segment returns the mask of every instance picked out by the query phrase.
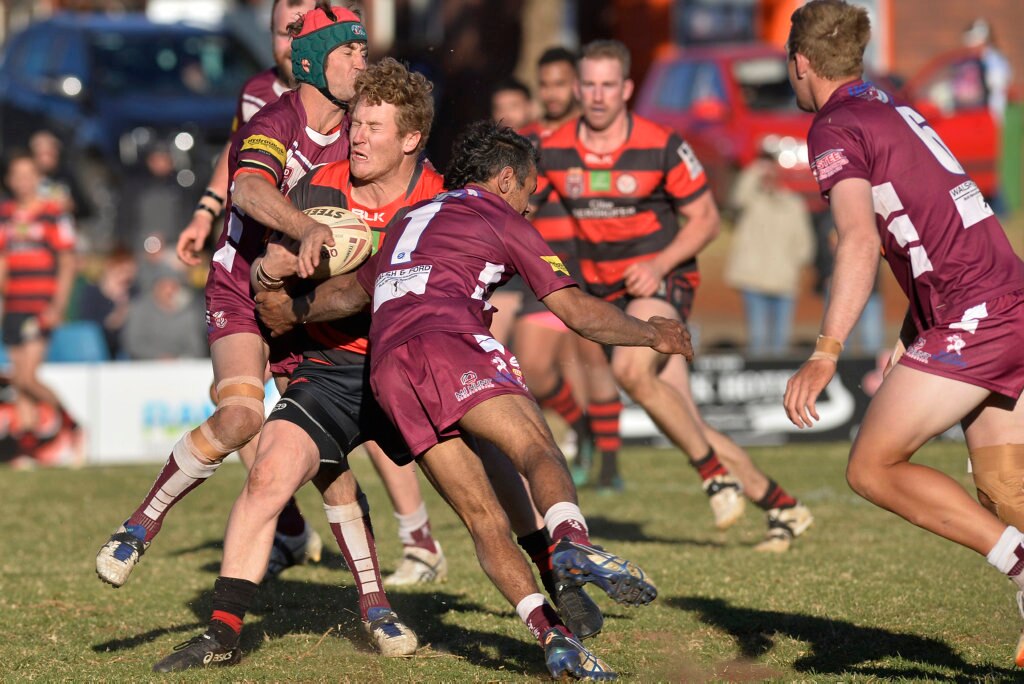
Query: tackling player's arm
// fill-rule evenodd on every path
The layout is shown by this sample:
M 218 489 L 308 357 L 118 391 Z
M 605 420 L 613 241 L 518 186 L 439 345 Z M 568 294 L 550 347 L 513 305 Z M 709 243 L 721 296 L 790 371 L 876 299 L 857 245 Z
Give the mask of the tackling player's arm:
M 654 295 L 669 272 L 680 264 L 693 258 L 720 233 L 720 220 L 718 211 L 710 191 L 706 190 L 700 195 L 680 208 L 678 213 L 685 219 L 685 223 L 666 247 L 652 259 L 632 264 L 624 271 L 625 284 L 628 293 L 636 297 L 648 297 Z
M 363 311 L 369 304 L 370 296 L 357 281 L 355 274 L 345 274 L 327 279 L 311 292 L 303 296 L 294 298 L 282 291 L 261 291 L 256 295 L 257 312 L 263 322 L 275 337 L 286 333 L 298 325 L 308 323 L 329 321 L 347 317 Z
M 176 247 L 176 254 L 183 263 L 192 266 L 199 264 L 199 255 L 209 236 L 216 218 L 222 215 L 229 185 L 228 180 L 229 167 L 228 162 L 231 145 L 230 139 L 225 145 L 219 157 L 205 192 L 192 216 L 191 220 L 179 235 Z
M 835 221 L 838 238 L 831 289 L 815 354 L 808 360 L 788 382 L 783 402 L 790 420 L 799 427 L 811 427 L 819 417 L 815 408 L 817 398 L 835 373 L 839 351 L 858 319 L 872 291 L 877 273 L 881 243 L 877 231 L 870 182 L 861 178 L 847 178 L 836 183 L 829 192 L 831 209 Z
M 319 263 L 321 246 L 334 246 L 333 234 L 329 227 L 302 213 L 285 195 L 281 194 L 268 177 L 261 173 L 244 172 L 236 173 L 232 195 L 233 205 L 265 226 L 282 233 L 301 242 L 298 258 L 298 276 L 305 278 L 311 276 Z
M 693 352 L 689 334 L 685 326 L 678 321 L 656 316 L 645 322 L 624 313 L 615 306 L 583 292 L 578 287 L 572 286 L 553 291 L 541 300 L 549 310 L 579 335 L 601 344 L 631 346 L 646 346 L 665 354 L 683 354 L 688 361 L 692 360 Z

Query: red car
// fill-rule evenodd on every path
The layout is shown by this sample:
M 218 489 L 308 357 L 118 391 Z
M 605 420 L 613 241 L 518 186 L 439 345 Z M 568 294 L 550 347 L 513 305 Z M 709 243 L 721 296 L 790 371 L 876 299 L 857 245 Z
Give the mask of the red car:
M 677 131 L 689 142 L 707 170 L 717 202 L 726 203 L 734 174 L 765 151 L 775 158 L 781 168 L 783 183 L 806 196 L 813 211 L 825 209 L 808 166 L 806 136 L 813 116 L 798 109 L 788 80 L 786 52 L 765 44 L 743 44 L 671 49 L 654 61 L 636 99 L 636 112 Z M 996 188 L 995 163 L 997 156 L 995 126 L 987 108 L 978 52 L 962 50 L 938 58 L 895 95 L 899 99 L 911 103 L 927 119 L 983 191 L 990 196 Z M 891 93 L 890 85 L 883 81 L 880 86 Z

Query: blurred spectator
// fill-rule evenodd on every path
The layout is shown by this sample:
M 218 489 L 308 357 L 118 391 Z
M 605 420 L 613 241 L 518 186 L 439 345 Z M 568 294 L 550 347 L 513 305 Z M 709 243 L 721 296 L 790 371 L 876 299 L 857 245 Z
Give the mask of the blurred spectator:
M 802 197 L 781 184 L 777 165 L 772 160 L 763 158 L 752 163 L 738 175 L 730 203 L 739 214 L 725 273 L 726 283 L 742 291 L 748 338 L 748 351 L 754 355 L 782 355 L 789 349 L 795 300 L 802 268 L 811 262 L 814 252 L 814 239 L 809 212 Z
M 51 132 L 45 129 L 35 132 L 29 139 L 29 151 L 43 177 L 40 186 L 40 196 L 60 202 L 65 212 L 73 215 L 76 219 L 80 220 L 91 215 L 89 204 L 80 185 L 66 163 L 63 154 L 62 142 Z
M 142 168 L 127 177 L 118 211 L 117 231 L 120 238 L 141 261 L 142 256 L 159 254 L 169 248 L 173 250 L 180 228 L 191 220 L 194 204 L 178 182 L 174 160 L 169 146 L 164 143 L 157 143 L 148 147 L 144 154 Z
M 40 418 L 39 404 L 49 405 L 59 417 L 62 427 L 77 431 L 77 424 L 64 409 L 56 394 L 37 377 L 37 370 L 46 354 L 51 331 L 62 323 L 74 277 L 74 230 L 63 203 L 39 195 L 43 177 L 30 152 L 17 152 L 8 161 L 5 182 L 12 198 L 0 204 L 0 289 L 3 293 L 2 340 L 7 349 L 11 367 L 11 385 L 15 388 L 19 430 L 18 439 L 25 453 L 31 453 L 37 445 L 36 426 Z
M 992 30 L 987 20 L 980 18 L 973 22 L 963 35 L 963 42 L 966 47 L 979 49 L 983 73 L 983 78 L 989 109 L 1001 128 L 1005 113 L 1008 91 L 1012 81 L 1012 73 L 1009 61 L 995 46 Z
M 496 122 L 516 130 L 522 129 L 531 123 L 534 118 L 530 89 L 519 81 L 513 78 L 507 78 L 494 85 L 491 91 L 491 118 Z
M 203 357 L 207 355 L 207 348 L 203 315 L 193 292 L 183 286 L 181 275 L 170 268 L 161 268 L 153 278 L 152 287 L 131 302 L 121 339 L 122 347 L 128 358 L 135 360 L 149 360 Z
M 132 255 L 126 251 L 116 251 L 106 258 L 102 269 L 96 282 L 88 282 L 81 289 L 78 296 L 77 317 L 81 320 L 93 321 L 102 326 L 111 359 L 117 359 L 121 355 L 121 332 L 125 325 L 134 288 L 137 271 L 136 263 Z

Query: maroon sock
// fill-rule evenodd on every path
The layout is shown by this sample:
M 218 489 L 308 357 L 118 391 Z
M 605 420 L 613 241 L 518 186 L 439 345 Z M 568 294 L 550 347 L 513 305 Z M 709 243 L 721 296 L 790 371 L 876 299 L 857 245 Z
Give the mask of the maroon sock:
M 334 506 L 324 506 L 331 529 L 345 558 L 347 564 L 354 576 L 359 594 L 359 604 L 361 619 L 367 621 L 367 613 L 370 608 L 379 607 L 390 608 L 390 604 L 384 591 L 368 507 L 363 496 L 357 503 Z
M 255 583 L 242 579 L 221 576 L 216 580 L 213 593 L 211 618 L 207 631 L 217 638 L 220 644 L 231 649 L 237 645 L 245 615 L 255 596 L 259 586 Z
M 517 542 L 535 564 L 538 570 L 542 584 L 553 600 L 555 593 L 555 584 L 551 560 L 551 539 L 547 532 L 546 528 L 541 528 L 524 536 L 517 536 Z
M 592 545 L 587 531 L 577 520 L 567 520 L 558 524 L 551 535 L 554 545 L 563 538 L 567 538 L 571 541 L 586 545 Z
M 159 532 L 165 515 L 173 506 L 190 492 L 204 482 L 206 478 L 198 479 L 192 478 L 181 470 L 172 452 L 159 474 L 153 486 L 142 502 L 128 520 L 129 524 L 140 525 L 146 529 L 146 541 L 151 541 Z
M 405 544 L 405 546 L 413 546 L 422 548 L 432 553 L 438 553 L 438 548 L 432 535 L 429 521 L 423 525 L 411 531 L 410 536 L 412 540 L 413 544 Z
M 538 641 L 544 646 L 543 637 L 550 629 L 556 628 L 563 632 L 566 636 L 572 636 L 555 611 L 549 603 L 545 601 L 542 605 L 532 610 L 529 615 L 526 622 L 528 628 Z
M 295 498 L 291 497 L 277 519 L 276 532 L 283 535 L 294 537 L 301 535 L 305 531 L 306 523 L 297 505 Z
M 769 480 L 769 484 L 765 494 L 761 499 L 755 502 L 757 506 L 764 510 L 768 510 L 778 508 L 789 508 L 797 505 L 797 500 L 780 487 L 774 480 Z
M 708 453 L 703 459 L 691 461 L 691 465 L 697 470 L 702 481 L 706 481 L 710 478 L 721 475 L 727 475 L 728 471 L 721 463 L 711 448 Z

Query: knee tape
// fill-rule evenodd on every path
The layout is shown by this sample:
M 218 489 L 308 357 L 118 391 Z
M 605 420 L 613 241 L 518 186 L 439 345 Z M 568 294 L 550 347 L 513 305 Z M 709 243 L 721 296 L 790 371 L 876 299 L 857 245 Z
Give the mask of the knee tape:
M 264 385 L 259 379 L 245 376 L 237 376 L 224 379 L 218 383 L 215 390 L 218 401 L 217 410 L 227 406 L 238 406 L 251 410 L 261 425 L 264 415 Z M 221 460 L 228 454 L 245 445 L 249 440 L 239 443 L 234 443 L 238 440 L 226 440 L 214 433 L 208 421 L 189 433 L 190 447 L 209 460 Z
M 1007 444 L 1003 445 L 978 448 L 971 451 L 970 456 L 974 480 L 978 491 L 992 501 L 995 506 L 997 515 L 1002 522 L 1023 529 L 1024 521 L 1024 445 Z

